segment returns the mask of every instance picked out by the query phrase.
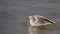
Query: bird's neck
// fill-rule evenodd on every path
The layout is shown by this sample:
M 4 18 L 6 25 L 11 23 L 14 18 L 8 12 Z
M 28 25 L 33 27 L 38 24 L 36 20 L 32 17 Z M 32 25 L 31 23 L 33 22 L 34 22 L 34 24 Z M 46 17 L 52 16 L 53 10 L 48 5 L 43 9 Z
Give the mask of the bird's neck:
M 34 19 L 33 17 L 31 20 L 30 18 L 30 23 L 38 22 L 38 19 L 36 18 Z
M 33 23 L 35 21 L 32 19 L 30 19 L 30 23 Z

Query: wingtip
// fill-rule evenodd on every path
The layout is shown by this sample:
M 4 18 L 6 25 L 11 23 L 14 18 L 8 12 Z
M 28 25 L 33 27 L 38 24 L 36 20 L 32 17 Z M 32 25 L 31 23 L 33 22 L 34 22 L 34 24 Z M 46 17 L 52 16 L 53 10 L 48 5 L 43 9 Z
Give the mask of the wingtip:
M 56 22 L 53 22 L 54 25 L 56 25 Z

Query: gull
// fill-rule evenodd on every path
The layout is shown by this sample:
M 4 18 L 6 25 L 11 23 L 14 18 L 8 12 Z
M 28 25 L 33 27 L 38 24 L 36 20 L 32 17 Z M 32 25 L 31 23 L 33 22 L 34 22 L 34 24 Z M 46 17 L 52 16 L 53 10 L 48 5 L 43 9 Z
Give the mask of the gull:
M 56 23 L 52 20 L 46 17 L 38 15 L 32 15 L 34 16 L 30 16 L 26 19 L 29 19 L 30 25 L 33 26 L 41 26 L 50 24 L 54 24 Z

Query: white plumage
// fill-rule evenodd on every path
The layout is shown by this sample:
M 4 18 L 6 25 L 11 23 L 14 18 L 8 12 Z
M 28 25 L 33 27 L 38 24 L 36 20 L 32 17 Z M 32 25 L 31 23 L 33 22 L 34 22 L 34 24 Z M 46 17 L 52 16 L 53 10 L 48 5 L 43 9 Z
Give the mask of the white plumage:
M 31 21 L 29 21 L 31 26 L 39 26 L 51 24 L 55 24 L 55 22 L 45 17 L 38 15 L 32 15 L 34 16 L 30 16 L 27 18 Z

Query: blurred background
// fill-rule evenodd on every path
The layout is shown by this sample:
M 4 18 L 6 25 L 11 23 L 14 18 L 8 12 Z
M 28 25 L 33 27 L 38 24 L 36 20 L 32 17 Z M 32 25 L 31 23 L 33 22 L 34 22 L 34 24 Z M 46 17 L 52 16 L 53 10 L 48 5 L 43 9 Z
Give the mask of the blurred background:
M 60 34 L 60 0 L 0 0 L 0 34 Z M 52 30 L 46 30 L 40 31 L 42 30 L 36 30 L 36 28 L 32 28 L 33 30 L 34 31 L 30 31 L 31 27 L 30 30 L 28 27 L 22 26 L 27 23 L 23 23 L 27 21 L 25 18 L 30 15 L 40 15 L 48 17 L 52 19 L 56 22 L 56 27 Z

